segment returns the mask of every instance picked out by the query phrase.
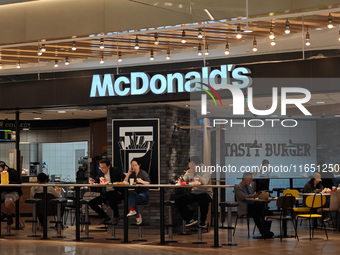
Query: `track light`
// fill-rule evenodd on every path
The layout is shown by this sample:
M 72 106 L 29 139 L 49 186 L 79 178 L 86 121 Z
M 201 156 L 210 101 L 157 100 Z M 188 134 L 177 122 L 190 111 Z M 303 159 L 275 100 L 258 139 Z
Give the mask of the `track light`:
M 284 33 L 285 31 L 285 34 L 289 35 L 287 34 L 290 34 L 290 27 L 288 19 L 287 19 L 285 23 L 286 24 L 285 29 Z
M 59 65 L 58 64 L 58 60 L 55 60 L 54 68 L 55 67 L 56 69 Z
M 186 42 L 186 37 L 185 30 L 183 30 L 182 33 L 182 39 L 181 41 L 184 45 Z
M 158 35 L 156 32 L 154 38 L 154 43 L 155 45 L 159 45 L 159 42 Z
M 308 31 L 308 27 L 307 26 L 307 31 L 306 35 L 305 44 L 306 46 L 310 46 L 311 45 L 310 40 L 310 35 Z
M 102 55 L 99 63 L 102 64 L 104 64 L 104 59 L 103 55 Z
M 208 56 L 209 54 L 208 48 L 208 44 L 205 44 L 205 48 L 204 55 Z
M 241 39 L 242 37 L 240 26 L 239 24 L 237 27 L 237 32 L 236 37 L 237 39 Z
M 224 53 L 225 55 L 229 55 L 230 54 L 228 40 L 227 41 L 225 47 L 225 52 Z
M 66 58 L 65 56 L 65 65 L 69 65 L 70 63 L 67 56 Z
M 17 69 L 20 69 L 21 68 L 20 61 L 18 61 L 17 65 Z
M 200 29 L 199 27 L 198 34 L 198 38 L 201 39 L 203 38 L 202 31 L 201 27 Z
M 100 40 L 100 44 L 99 48 L 102 49 L 106 48 L 105 47 L 104 44 L 104 40 L 102 37 Z
M 202 54 L 202 47 L 200 43 L 199 42 L 198 49 L 198 56 L 202 56 L 203 52 Z
M 121 52 L 118 52 L 118 60 L 117 60 L 119 63 L 123 61 L 122 60 Z
M 253 46 L 252 50 L 253 52 L 257 52 L 258 48 L 257 50 L 257 41 L 255 37 L 254 38 L 253 42 Z
M 152 61 L 156 58 L 154 58 L 154 53 L 153 49 L 151 49 L 150 54 L 150 61 Z
M 166 60 L 170 60 L 170 49 L 169 48 L 167 49 Z
M 330 29 L 332 29 L 334 27 L 332 19 L 332 16 L 330 12 L 328 18 L 328 23 L 327 27 Z
M 77 48 L 76 47 L 76 43 L 77 42 L 73 41 L 72 45 L 72 49 L 74 52 Z
M 42 44 L 41 47 L 41 52 L 46 52 L 46 49 L 45 44 Z
M 269 36 L 269 39 L 273 40 L 274 38 L 275 40 L 275 35 L 273 31 L 273 25 L 271 24 Z

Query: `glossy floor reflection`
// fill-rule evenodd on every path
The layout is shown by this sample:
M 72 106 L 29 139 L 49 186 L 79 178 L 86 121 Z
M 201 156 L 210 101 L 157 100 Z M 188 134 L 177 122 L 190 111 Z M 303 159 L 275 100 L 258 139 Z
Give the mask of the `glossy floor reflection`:
M 214 235 L 213 231 L 203 234 L 203 241 L 208 244 L 191 244 L 197 240 L 197 232 L 191 228 L 192 235 L 182 235 L 174 234 L 174 239 L 179 242 L 165 245 L 158 245 L 159 241 L 159 229 L 144 229 L 143 237 L 149 241 L 143 242 L 135 242 L 131 240 L 137 239 L 138 229 L 131 227 L 129 231 L 129 240 L 132 242 L 127 244 L 121 242 L 121 240 L 106 240 L 110 235 L 110 231 L 106 233 L 106 229 L 100 228 L 97 224 L 96 219 L 91 220 L 90 231 L 90 235 L 93 239 L 85 240 L 78 242 L 72 241 L 75 237 L 75 230 L 74 226 L 70 226 L 62 231 L 66 238 L 60 239 L 50 238 L 56 234 L 55 228 L 48 228 L 48 234 L 49 240 L 42 240 L 37 237 L 26 237 L 31 234 L 31 224 L 26 224 L 25 230 L 11 230 L 15 236 L 5 237 L 0 239 L 0 255 L 16 255 L 20 254 L 29 255 L 85 255 L 89 254 L 100 255 L 112 254 L 117 255 L 178 255 L 183 254 L 192 255 L 209 254 L 218 255 L 235 254 L 240 255 L 244 254 L 259 255 L 292 254 L 296 255 L 315 254 L 337 254 L 340 241 L 340 232 L 329 230 L 329 240 L 327 241 L 323 230 L 316 230 L 314 239 L 310 241 L 306 221 L 299 228 L 300 242 L 293 238 L 289 238 L 283 239 L 281 243 L 279 238 L 275 238 L 267 240 L 250 238 L 247 237 L 246 219 L 242 218 L 239 221 L 233 242 L 238 246 L 223 246 L 220 248 L 212 248 Z M 227 229 L 220 229 L 220 244 L 227 242 Z M 119 225 L 116 232 L 116 237 L 123 238 L 123 233 L 122 225 Z M 275 221 L 272 226 L 272 230 L 275 234 L 279 234 L 279 225 Z M 293 234 L 293 229 L 290 223 L 288 224 L 289 234 Z M 2 233 L 5 232 L 5 224 L 2 224 Z M 251 221 L 250 227 L 252 231 L 253 222 Z M 42 230 L 37 232 L 42 235 Z M 84 232 L 81 232 L 81 236 L 84 236 Z M 257 231 L 254 235 L 258 235 Z

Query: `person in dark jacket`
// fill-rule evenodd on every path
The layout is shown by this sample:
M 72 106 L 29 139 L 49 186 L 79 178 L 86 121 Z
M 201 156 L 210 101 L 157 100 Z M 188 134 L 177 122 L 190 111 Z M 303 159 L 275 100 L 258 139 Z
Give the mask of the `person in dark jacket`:
M 13 224 L 13 219 L 15 208 L 15 202 L 19 199 L 22 194 L 22 191 L 20 187 L 1 187 L 0 190 L 1 197 L 1 201 L 4 201 L 5 207 L 7 211 L 7 222 L 9 225 Z M 0 173 L 7 171 L 9 176 L 9 184 L 21 184 L 20 173 L 16 170 L 12 168 L 9 168 L 5 162 L 4 161 L 0 161 Z
M 89 201 L 89 206 L 103 219 L 101 224 L 108 223 L 111 221 L 114 225 L 118 224 L 120 217 L 118 206 L 122 199 L 122 190 L 110 187 L 102 189 L 101 195 Z M 122 182 L 125 176 L 121 170 L 117 167 L 111 167 L 111 162 L 107 159 L 102 159 L 99 163 L 100 171 L 98 175 L 94 181 L 90 179 L 89 183 L 93 184 L 94 183 L 100 183 L 100 178 L 103 177 L 107 182 L 111 183 L 118 182 Z M 104 202 L 109 201 L 109 205 L 112 209 L 114 213 L 114 218 L 112 219 L 98 206 Z

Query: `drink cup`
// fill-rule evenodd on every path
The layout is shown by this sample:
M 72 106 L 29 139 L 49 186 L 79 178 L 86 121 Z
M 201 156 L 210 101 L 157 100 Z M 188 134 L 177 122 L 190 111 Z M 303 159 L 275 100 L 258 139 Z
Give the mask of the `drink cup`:
M 332 186 L 332 190 L 336 190 L 336 186 Z
M 106 182 L 104 177 L 100 177 L 100 184 L 105 184 Z
M 194 178 L 194 182 L 197 182 L 195 183 L 199 182 L 199 178 Z
M 133 185 L 134 183 L 134 178 L 130 178 L 129 181 L 130 185 Z

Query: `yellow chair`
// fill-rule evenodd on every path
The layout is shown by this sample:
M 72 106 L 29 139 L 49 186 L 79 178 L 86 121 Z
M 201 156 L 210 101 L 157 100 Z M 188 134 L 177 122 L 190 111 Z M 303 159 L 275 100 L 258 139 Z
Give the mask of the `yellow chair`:
M 296 198 L 296 199 L 299 198 L 299 191 L 294 189 L 290 189 L 288 190 L 284 190 L 283 193 L 284 196 L 288 194 L 290 194 Z M 310 211 L 309 207 L 294 207 L 293 210 L 296 213 L 308 213 Z
M 322 193 L 318 194 L 315 194 L 307 197 L 306 200 L 306 204 L 310 210 L 309 214 L 300 214 L 296 216 L 296 220 L 303 219 L 309 220 L 309 224 L 310 240 L 311 240 L 314 235 L 314 230 L 312 224 L 312 220 L 319 218 L 323 219 L 322 212 L 321 213 L 321 214 L 314 213 L 315 209 L 320 208 L 322 209 L 326 202 L 326 196 L 322 195 Z M 328 236 L 327 232 L 326 227 L 323 220 L 322 219 L 321 223 L 324 228 L 327 239 L 328 241 Z

